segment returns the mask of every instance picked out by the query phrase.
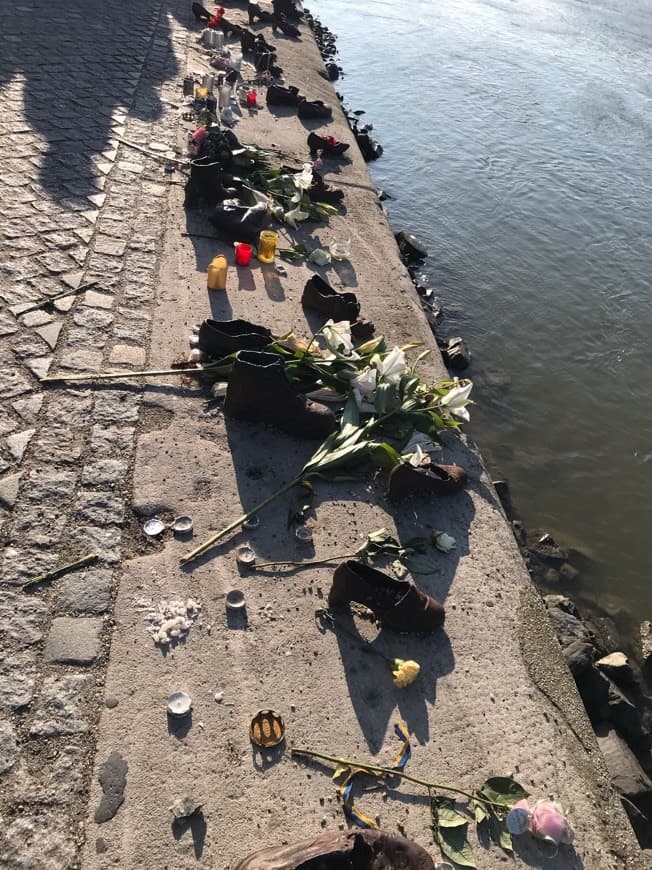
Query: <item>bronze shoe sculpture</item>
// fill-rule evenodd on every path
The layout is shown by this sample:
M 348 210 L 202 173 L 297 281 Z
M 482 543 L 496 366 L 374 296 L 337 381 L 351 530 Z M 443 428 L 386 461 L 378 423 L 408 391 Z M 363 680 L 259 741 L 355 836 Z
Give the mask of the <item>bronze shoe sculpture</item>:
M 436 870 L 433 860 L 425 850 L 411 840 L 381 831 L 372 829 L 326 832 L 314 837 L 284 846 L 268 847 L 251 854 L 237 864 L 235 870 Z
M 418 588 L 412 581 L 405 579 L 400 580 L 370 567 L 359 561 L 349 560 L 340 564 L 334 573 L 328 600 L 329 607 L 335 610 L 347 607 L 354 601 L 370 608 L 383 627 L 402 633 L 431 633 L 442 627 L 445 620 L 445 609 L 441 604 Z
M 291 434 L 311 438 L 324 439 L 337 429 L 337 421 L 332 411 L 324 405 L 308 400 L 304 395 L 296 393 L 286 376 L 282 360 L 277 354 L 244 350 L 237 354 L 229 379 L 223 413 L 233 418 L 272 425 Z

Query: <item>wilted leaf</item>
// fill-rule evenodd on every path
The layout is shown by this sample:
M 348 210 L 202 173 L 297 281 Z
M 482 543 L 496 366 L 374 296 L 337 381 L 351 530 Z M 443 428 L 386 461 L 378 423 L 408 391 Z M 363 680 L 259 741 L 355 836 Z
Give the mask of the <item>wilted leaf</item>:
M 515 803 L 528 797 L 529 793 L 515 780 L 511 777 L 490 777 L 485 782 L 477 792 L 478 795 L 493 803 L 509 808 Z
M 401 557 L 401 561 L 412 574 L 428 574 L 438 572 L 438 565 L 428 556 L 420 553 L 412 552 L 410 553 L 404 553 Z
M 443 854 L 455 863 L 461 866 L 474 868 L 477 867 L 472 848 L 467 838 L 468 824 L 452 827 L 438 827 L 433 829 L 434 836 Z
M 452 799 L 443 797 L 436 797 L 431 800 L 434 803 L 433 812 L 436 812 L 437 823 L 441 827 L 457 827 L 468 824 L 468 819 L 462 814 L 454 808 L 454 802 Z

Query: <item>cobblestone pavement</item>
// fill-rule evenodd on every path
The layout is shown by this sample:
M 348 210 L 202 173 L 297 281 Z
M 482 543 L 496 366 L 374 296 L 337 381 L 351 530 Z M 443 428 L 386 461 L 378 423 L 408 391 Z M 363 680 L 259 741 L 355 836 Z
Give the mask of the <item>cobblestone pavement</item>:
M 71 0 L 61 4 L 0 6 L 0 203 L 0 524 L 0 867 L 52 870 L 79 866 L 78 857 L 106 659 L 115 569 L 119 562 L 131 462 L 140 401 L 139 390 L 42 389 L 38 378 L 49 373 L 144 365 L 168 190 L 163 164 L 117 142 L 117 135 L 156 149 L 175 141 L 178 115 L 168 101 L 178 99 L 179 70 L 185 69 L 188 3 L 171 0 L 111 1 Z M 96 564 L 28 594 L 19 588 L 26 579 L 89 553 L 99 554 Z M 21 315 L 28 304 L 95 280 L 94 288 Z

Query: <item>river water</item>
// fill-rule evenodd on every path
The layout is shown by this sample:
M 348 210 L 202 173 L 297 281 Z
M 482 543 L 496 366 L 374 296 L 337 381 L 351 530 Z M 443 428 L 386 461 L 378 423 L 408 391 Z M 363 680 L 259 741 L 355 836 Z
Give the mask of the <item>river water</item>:
M 351 109 L 364 109 L 386 154 L 370 167 L 376 183 L 396 198 L 386 204 L 394 228 L 413 231 L 431 250 L 424 271 L 447 313 L 441 334 L 463 334 L 474 355 L 470 375 L 475 383 L 471 431 L 493 475 L 508 477 L 515 505 L 527 527 L 547 528 L 561 544 L 583 551 L 592 560 L 568 592 L 603 605 L 631 635 L 633 622 L 652 617 L 652 584 L 649 577 L 652 506 L 652 344 L 652 166 L 652 81 L 649 75 L 652 39 L 652 5 L 646 0 L 417 0 L 408 4 L 374 0 L 311 0 L 309 7 L 336 35 L 345 77 L 336 86 Z

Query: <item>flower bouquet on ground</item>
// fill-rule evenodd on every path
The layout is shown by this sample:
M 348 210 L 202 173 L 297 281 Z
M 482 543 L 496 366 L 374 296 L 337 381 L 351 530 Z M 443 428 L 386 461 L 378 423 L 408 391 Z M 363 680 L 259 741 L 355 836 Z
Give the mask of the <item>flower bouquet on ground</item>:
M 287 376 L 298 386 L 311 385 L 330 392 L 340 400 L 339 429 L 329 435 L 296 476 L 249 511 L 236 519 L 185 556 L 182 563 L 193 561 L 243 524 L 247 519 L 296 486 L 315 479 L 333 480 L 358 478 L 374 470 L 390 471 L 402 461 L 401 452 L 416 432 L 437 440 L 442 431 L 459 429 L 458 419 L 467 420 L 471 382 L 447 381 L 437 384 L 424 384 L 417 373 L 417 365 L 429 351 L 424 351 L 410 367 L 405 352 L 419 346 L 414 344 L 387 350 L 383 339 L 379 338 L 354 348 L 348 322 L 329 323 L 321 330 L 326 348 L 313 348 L 315 337 L 305 345 L 287 340 L 276 342 L 273 347 L 284 359 Z

